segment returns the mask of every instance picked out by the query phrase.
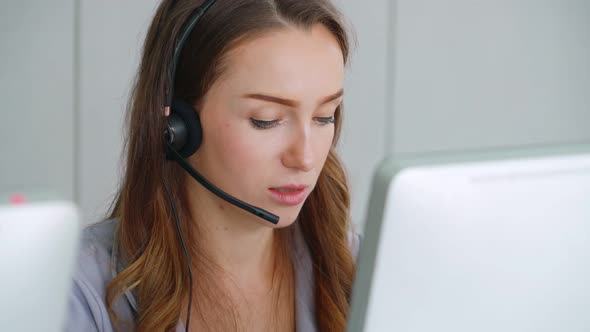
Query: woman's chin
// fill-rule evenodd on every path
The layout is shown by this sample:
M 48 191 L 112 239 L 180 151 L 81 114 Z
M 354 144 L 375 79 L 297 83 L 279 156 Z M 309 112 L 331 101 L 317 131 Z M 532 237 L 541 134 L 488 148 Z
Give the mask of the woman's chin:
M 296 210 L 298 211 L 278 213 L 279 218 L 279 222 L 277 224 L 273 224 L 267 221 L 261 220 L 259 220 L 265 223 L 267 227 L 276 228 L 281 228 L 288 227 L 294 224 L 299 214 L 299 209 Z
M 295 218 L 282 218 L 280 219 L 278 224 L 274 225 L 271 226 L 274 228 L 281 228 L 288 227 L 294 224 L 296 220 L 296 216 Z

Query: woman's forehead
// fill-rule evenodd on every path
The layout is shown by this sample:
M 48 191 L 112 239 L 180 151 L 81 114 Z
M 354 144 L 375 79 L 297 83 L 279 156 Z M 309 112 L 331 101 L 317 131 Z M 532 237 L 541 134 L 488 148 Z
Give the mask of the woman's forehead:
M 255 90 L 297 93 L 314 90 L 320 95 L 334 92 L 341 88 L 344 77 L 344 62 L 342 52 L 338 42 L 331 32 L 321 25 L 317 25 L 307 31 L 295 28 L 287 28 L 274 31 L 257 38 L 246 41 L 237 46 L 226 55 L 224 68 L 224 72 L 220 78 L 229 88 L 243 90 Z

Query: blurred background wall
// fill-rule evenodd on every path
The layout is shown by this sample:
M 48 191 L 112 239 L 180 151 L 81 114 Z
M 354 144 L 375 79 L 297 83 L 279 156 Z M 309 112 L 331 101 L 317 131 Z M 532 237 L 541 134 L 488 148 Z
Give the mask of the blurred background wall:
M 374 0 L 370 1 L 336 0 L 355 30 L 357 42 L 345 81 L 345 124 L 339 148 L 350 178 L 353 222 L 362 228 L 374 168 L 387 155 L 403 156 L 419 154 L 590 142 L 590 2 L 585 0 Z M 137 68 L 142 41 L 157 0 L 100 1 L 80 0 L 3 0 L 0 4 L 0 95 L 2 102 L 0 129 L 0 192 L 49 192 L 76 201 L 82 209 L 86 224 L 103 216 L 116 190 L 120 174 L 124 111 L 132 78 Z

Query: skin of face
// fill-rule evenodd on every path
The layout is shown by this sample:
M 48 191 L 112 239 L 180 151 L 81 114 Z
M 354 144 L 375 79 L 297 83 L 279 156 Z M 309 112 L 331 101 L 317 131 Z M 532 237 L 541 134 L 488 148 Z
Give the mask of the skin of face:
M 263 226 L 272 228 L 288 226 L 296 220 L 303 204 L 289 205 L 281 203 L 274 199 L 270 189 L 290 185 L 304 185 L 306 198 L 314 188 L 333 142 L 335 125 L 332 121 L 336 109 L 342 101 L 342 92 L 344 77 L 344 63 L 341 49 L 333 34 L 322 25 L 317 24 L 308 30 L 291 27 L 275 30 L 239 44 L 225 55 L 225 69 L 204 97 L 198 110 L 203 129 L 203 144 L 190 160 L 191 164 L 210 181 L 223 190 L 241 200 L 269 211 L 281 217 L 279 224 L 275 225 L 239 209 L 207 192 L 196 183 L 190 185 L 189 190 L 199 197 L 198 214 L 227 219 L 255 227 Z

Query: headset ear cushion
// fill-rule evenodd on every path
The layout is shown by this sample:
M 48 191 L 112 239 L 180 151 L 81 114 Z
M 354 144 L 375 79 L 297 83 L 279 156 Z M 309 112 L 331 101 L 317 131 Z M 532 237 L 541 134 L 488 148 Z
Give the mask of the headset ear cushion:
M 195 109 L 188 103 L 180 99 L 173 99 L 171 110 L 171 115 L 174 114 L 180 117 L 185 126 L 187 135 L 185 144 L 178 150 L 179 154 L 186 158 L 190 157 L 200 146 L 202 141 L 202 129 L 199 116 Z

